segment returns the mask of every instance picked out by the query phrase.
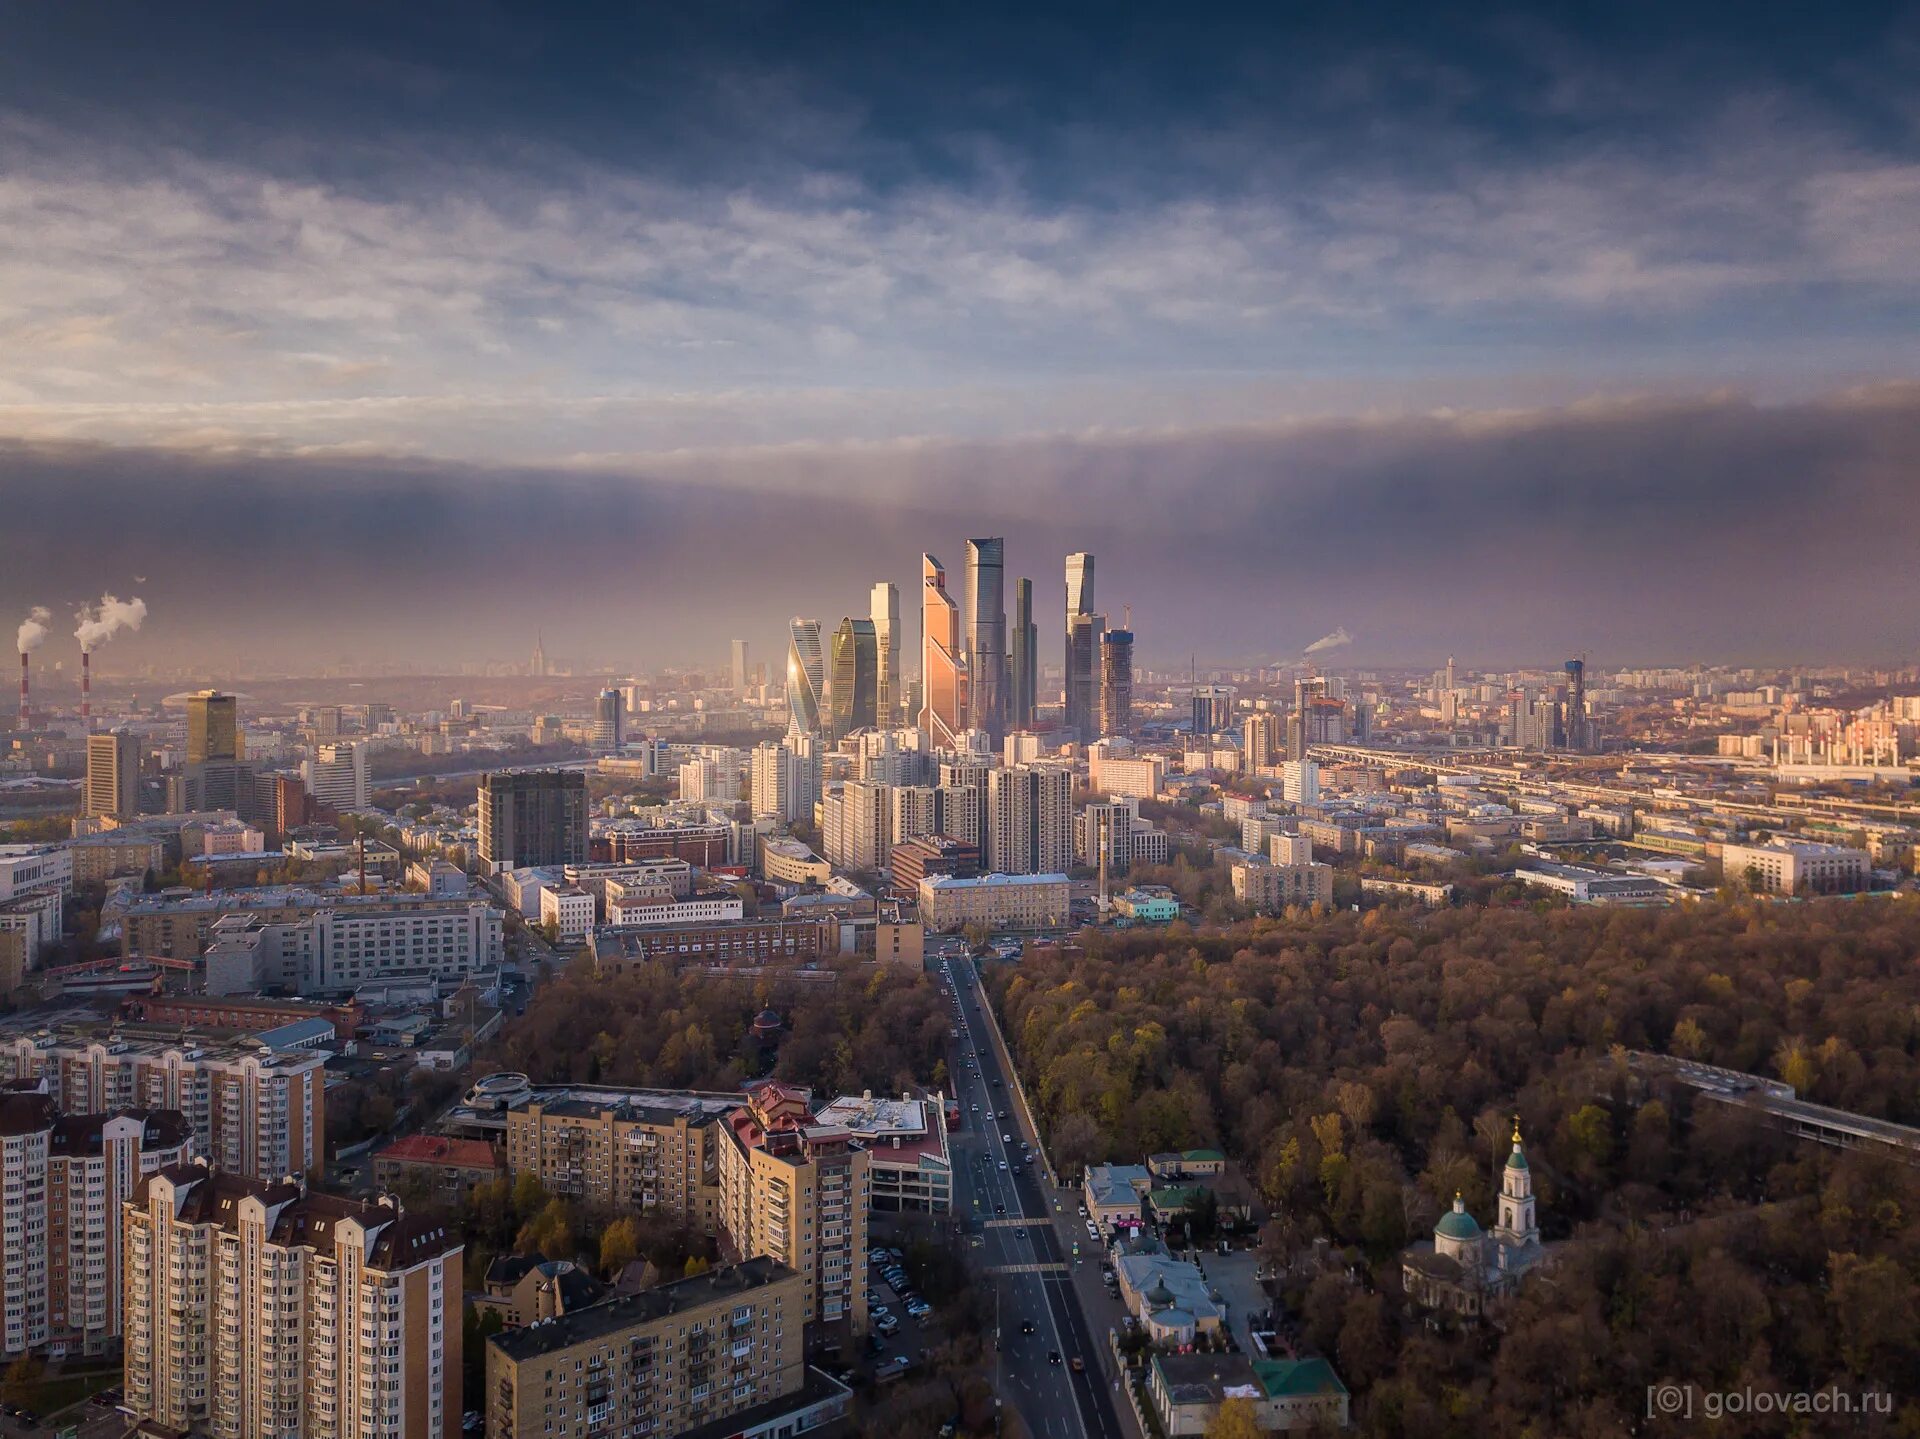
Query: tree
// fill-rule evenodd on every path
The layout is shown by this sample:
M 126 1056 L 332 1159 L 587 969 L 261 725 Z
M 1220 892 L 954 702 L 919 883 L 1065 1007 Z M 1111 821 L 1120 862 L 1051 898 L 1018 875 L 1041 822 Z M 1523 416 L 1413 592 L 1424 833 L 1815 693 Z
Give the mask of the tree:
M 1260 1439 L 1264 1431 L 1260 1427 L 1255 1406 L 1249 1398 L 1234 1397 L 1223 1400 L 1205 1431 L 1206 1439 Z
M 632 1216 L 623 1216 L 610 1223 L 602 1233 L 599 1254 L 600 1268 L 610 1279 L 616 1277 L 625 1266 L 640 1258 L 641 1238 L 637 1222 Z
M 45 1372 L 44 1362 L 35 1354 L 23 1354 L 11 1363 L 0 1378 L 0 1392 L 9 1404 L 26 1407 L 34 1397 Z

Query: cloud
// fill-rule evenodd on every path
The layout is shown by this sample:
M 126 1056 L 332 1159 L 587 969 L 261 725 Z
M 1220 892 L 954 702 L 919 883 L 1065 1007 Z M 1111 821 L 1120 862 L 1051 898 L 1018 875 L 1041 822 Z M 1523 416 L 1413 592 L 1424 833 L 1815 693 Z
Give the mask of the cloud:
M 204 428 L 261 448 L 368 441 L 387 449 L 480 458 L 464 448 L 468 413 L 519 414 L 487 443 L 538 461 L 579 449 L 660 447 L 657 412 L 733 395 L 791 391 L 910 394 L 909 431 L 935 431 L 952 396 L 983 387 L 1086 382 L 1121 391 L 1305 374 L 1364 374 L 1391 396 L 1411 375 L 1539 368 L 1636 376 L 1652 365 L 1717 376 L 1750 361 L 1756 332 L 1812 345 L 1810 386 L 1917 361 L 1897 318 L 1920 312 L 1920 180 L 1910 135 L 1876 137 L 1808 97 L 1751 88 L 1690 105 L 1590 83 L 1548 107 L 1581 119 L 1540 147 L 1497 141 L 1464 118 L 1483 93 L 1442 64 L 1363 65 L 1366 76 L 1430 76 L 1436 110 L 1387 105 L 1351 77 L 1310 117 L 1236 116 L 1219 128 L 1142 137 L 1121 124 L 1076 141 L 1035 132 L 1024 149 L 982 140 L 967 163 L 882 177 L 856 167 L 874 152 L 858 106 L 813 101 L 785 79 L 713 84 L 716 105 L 764 104 L 766 129 L 814 136 L 767 167 L 719 166 L 701 180 L 641 151 L 625 162 L 553 138 L 505 146 L 438 137 L 346 146 L 323 162 L 280 141 L 253 154 L 217 155 L 175 136 L 90 147 L 21 112 L 0 124 L 0 426 L 27 436 L 169 443 Z M 549 436 L 586 406 L 606 421 L 606 436 L 556 450 Z M 1041 160 L 1052 144 L 1085 162 L 1069 184 Z M 1328 133 L 1352 135 L 1333 164 Z M 738 440 L 770 438 L 743 418 Z
M 0 447 L 0 504 L 23 543 L 0 583 L 0 604 L 96 575 L 148 573 L 147 594 L 170 615 L 165 637 L 140 640 L 140 654 L 249 650 L 282 665 L 298 654 L 425 654 L 477 659 L 520 651 L 519 624 L 621 665 L 695 661 L 739 634 L 773 643 L 785 615 L 847 613 L 874 579 L 910 585 L 915 555 L 981 532 L 1007 535 L 1009 575 L 1033 575 L 1045 611 L 1069 550 L 1099 553 L 1104 604 L 1133 606 L 1142 654 L 1289 659 L 1337 623 L 1357 634 L 1349 664 L 1423 659 L 1437 653 L 1492 660 L 1588 651 L 1596 661 L 1907 656 L 1920 579 L 1906 559 L 1920 538 L 1910 455 L 1920 451 L 1920 386 L 1890 386 L 1777 405 L 1726 394 L 1524 409 L 961 440 L 944 437 L 691 449 L 569 467 L 490 467 L 388 456 L 215 454 L 65 444 Z M 494 599 L 505 590 L 525 597 L 504 624 Z

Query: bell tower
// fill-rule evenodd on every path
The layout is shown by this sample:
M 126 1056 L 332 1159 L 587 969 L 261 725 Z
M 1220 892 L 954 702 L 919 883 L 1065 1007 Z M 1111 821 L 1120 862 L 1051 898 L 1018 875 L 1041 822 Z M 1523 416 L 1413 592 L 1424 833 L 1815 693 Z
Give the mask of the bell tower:
M 1539 1239 L 1534 1194 L 1529 1167 L 1516 1117 L 1512 1140 L 1512 1150 L 1502 1173 L 1497 1222 L 1492 1235 L 1501 1253 L 1501 1263 L 1505 1266 L 1508 1250 L 1538 1247 Z

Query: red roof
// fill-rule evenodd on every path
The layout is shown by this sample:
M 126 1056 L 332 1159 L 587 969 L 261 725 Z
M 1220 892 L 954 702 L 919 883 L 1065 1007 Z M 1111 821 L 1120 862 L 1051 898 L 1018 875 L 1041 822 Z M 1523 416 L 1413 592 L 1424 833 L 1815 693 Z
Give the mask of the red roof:
M 378 1152 L 373 1158 L 412 1163 L 427 1163 L 464 1168 L 493 1170 L 499 1166 L 493 1148 L 486 1140 L 457 1138 L 428 1134 L 417 1134 L 399 1138 Z

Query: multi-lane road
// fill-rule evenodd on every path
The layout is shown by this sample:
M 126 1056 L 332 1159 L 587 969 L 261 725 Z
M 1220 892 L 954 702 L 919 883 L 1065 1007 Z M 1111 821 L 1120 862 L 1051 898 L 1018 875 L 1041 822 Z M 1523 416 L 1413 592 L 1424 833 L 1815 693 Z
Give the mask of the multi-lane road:
M 996 1389 L 1002 1403 L 1017 1409 L 1027 1428 L 1041 1439 L 1133 1439 L 1133 1426 L 1122 1427 L 1117 1406 L 1123 1405 L 1104 1331 L 1091 1328 L 1075 1285 L 1076 1265 L 1096 1266 L 1100 1257 L 1082 1232 L 1078 1260 L 1070 1237 L 1078 1202 L 1069 1191 L 1054 1191 L 1037 1159 L 1024 1157 L 1023 1144 L 1039 1140 L 1025 1124 L 992 1040 L 975 972 L 970 961 L 949 958 L 941 967 L 951 993 L 952 1026 L 957 1032 L 951 1069 L 962 1121 L 952 1137 L 955 1212 L 970 1228 L 969 1256 L 993 1300 L 997 1318 Z

